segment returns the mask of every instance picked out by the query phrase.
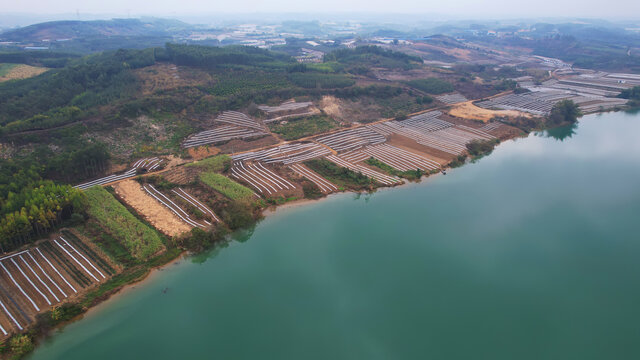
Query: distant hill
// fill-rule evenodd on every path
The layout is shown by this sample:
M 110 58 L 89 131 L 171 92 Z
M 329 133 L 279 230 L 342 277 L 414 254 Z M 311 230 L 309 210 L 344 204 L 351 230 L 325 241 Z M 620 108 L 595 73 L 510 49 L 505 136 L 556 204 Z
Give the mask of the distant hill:
M 0 34 L 0 40 L 4 41 L 25 42 L 31 41 L 36 42 L 40 42 L 44 40 L 56 40 L 104 37 L 139 36 L 169 36 L 183 30 L 190 28 L 188 24 L 175 20 L 151 18 L 145 18 L 143 19 L 121 19 L 86 21 L 54 21 L 41 23 L 7 31 Z

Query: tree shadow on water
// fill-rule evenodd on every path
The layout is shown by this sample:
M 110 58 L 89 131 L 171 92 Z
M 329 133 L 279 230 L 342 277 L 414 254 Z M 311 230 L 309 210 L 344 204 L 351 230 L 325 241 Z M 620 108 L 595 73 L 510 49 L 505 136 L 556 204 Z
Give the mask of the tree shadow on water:
M 559 127 L 546 130 L 540 134 L 548 138 L 552 138 L 556 140 L 563 141 L 566 139 L 573 137 L 576 133 L 576 129 L 579 126 L 575 123 L 568 126 Z

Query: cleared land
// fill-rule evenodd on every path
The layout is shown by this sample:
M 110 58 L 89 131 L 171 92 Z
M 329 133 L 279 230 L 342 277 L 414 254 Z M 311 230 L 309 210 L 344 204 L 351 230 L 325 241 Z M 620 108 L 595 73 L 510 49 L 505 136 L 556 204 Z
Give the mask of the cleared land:
M 124 180 L 114 185 L 115 192 L 128 204 L 144 217 L 156 228 L 162 232 L 170 236 L 176 236 L 191 230 L 191 227 L 182 221 L 169 210 L 152 197 L 145 193 L 140 184 L 132 180 Z
M 463 103 L 456 104 L 449 110 L 449 114 L 459 118 L 475 120 L 480 120 L 486 122 L 495 117 L 531 117 L 531 114 L 525 112 L 514 110 L 493 110 L 480 107 L 473 104 L 471 100 Z
M 43 73 L 47 71 L 47 68 L 30 66 L 31 65 L 19 64 L 10 64 L 4 63 L 0 65 L 0 82 L 11 80 L 22 79 L 33 77 Z

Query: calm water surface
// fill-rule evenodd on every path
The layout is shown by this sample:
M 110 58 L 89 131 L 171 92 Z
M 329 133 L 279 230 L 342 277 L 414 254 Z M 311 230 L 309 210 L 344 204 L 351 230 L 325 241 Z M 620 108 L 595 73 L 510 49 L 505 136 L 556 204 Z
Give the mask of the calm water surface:
M 207 257 L 179 262 L 79 322 L 70 325 L 38 349 L 32 359 L 290 359 L 640 359 L 640 115 L 614 113 L 584 117 L 571 136 L 561 140 L 541 134 L 501 144 L 491 156 L 424 182 L 360 197 L 346 193 L 302 207 L 282 210 L 258 224 L 254 233 Z M 567 136 L 567 129 L 553 133 L 556 137 Z

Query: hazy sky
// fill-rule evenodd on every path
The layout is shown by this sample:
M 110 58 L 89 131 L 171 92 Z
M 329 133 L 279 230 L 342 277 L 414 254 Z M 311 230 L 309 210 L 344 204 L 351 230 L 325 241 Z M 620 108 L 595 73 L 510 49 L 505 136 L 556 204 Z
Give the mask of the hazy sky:
M 240 13 L 253 12 L 338 12 L 419 13 L 444 14 L 468 17 L 503 17 L 507 16 L 528 17 L 553 17 L 640 18 L 640 0 L 525 0 L 496 0 L 488 1 L 466 0 L 319 0 L 312 1 L 296 0 L 162 0 L 147 1 L 125 0 L 7 0 L 3 2 L 0 12 L 38 13 L 42 14 L 67 13 L 106 13 L 116 15 L 170 15 L 233 12 Z

